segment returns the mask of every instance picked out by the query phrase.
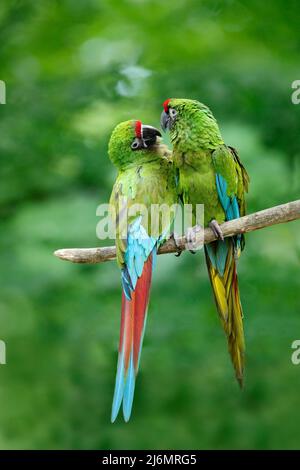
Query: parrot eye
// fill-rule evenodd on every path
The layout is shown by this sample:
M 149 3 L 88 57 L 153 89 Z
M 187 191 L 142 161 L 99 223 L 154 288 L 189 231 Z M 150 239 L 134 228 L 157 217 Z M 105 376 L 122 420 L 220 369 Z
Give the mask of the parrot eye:
M 140 143 L 138 139 L 136 138 L 135 138 L 131 145 L 131 149 L 134 150 L 136 150 L 140 148 Z
M 177 111 L 173 108 L 169 108 L 169 113 L 170 117 L 174 119 L 177 115 Z

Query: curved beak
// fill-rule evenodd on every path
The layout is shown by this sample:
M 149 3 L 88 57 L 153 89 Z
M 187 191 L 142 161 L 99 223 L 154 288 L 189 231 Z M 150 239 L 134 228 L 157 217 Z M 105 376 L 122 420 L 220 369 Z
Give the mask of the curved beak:
M 157 141 L 157 137 L 161 137 L 161 134 L 159 130 L 154 127 L 146 125 L 142 125 L 142 137 L 143 143 L 145 148 L 155 145 Z
M 164 109 L 161 114 L 161 118 L 160 120 L 161 126 L 164 132 L 165 131 L 168 129 L 170 129 L 171 122 L 171 118 L 170 118 L 169 114 L 166 113 Z

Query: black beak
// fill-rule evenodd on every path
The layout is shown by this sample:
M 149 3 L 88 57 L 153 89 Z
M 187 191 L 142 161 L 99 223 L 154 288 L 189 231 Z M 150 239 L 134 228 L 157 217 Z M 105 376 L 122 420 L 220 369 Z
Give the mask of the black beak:
M 161 134 L 159 130 L 154 127 L 145 125 L 142 125 L 142 136 L 143 142 L 145 147 L 149 147 L 155 145 L 157 140 L 157 137 L 161 137 Z
M 161 114 L 161 118 L 160 120 L 161 126 L 164 132 L 165 131 L 168 129 L 170 129 L 171 120 L 169 114 L 164 111 L 166 110 L 163 110 Z

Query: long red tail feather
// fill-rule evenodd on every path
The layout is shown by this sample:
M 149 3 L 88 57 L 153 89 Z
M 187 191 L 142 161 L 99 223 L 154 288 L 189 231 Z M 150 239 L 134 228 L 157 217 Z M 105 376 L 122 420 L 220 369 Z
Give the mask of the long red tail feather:
M 131 300 L 128 300 L 123 291 L 122 296 L 121 323 L 119 347 L 119 354 L 118 365 L 112 411 L 112 422 L 116 419 L 120 407 L 123 399 L 123 412 L 125 420 L 128 421 L 131 411 L 134 393 L 135 377 L 138 371 L 139 361 L 142 345 L 148 306 L 152 275 L 152 253 L 145 263 L 141 277 L 138 280 L 135 289 L 131 295 Z

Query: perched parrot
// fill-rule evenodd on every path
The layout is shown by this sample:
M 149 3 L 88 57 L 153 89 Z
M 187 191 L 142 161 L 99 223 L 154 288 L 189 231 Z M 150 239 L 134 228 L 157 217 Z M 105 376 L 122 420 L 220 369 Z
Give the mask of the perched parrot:
M 240 235 L 224 239 L 222 232 L 219 225 L 224 222 L 245 215 L 245 191 L 248 192 L 249 177 L 240 159 L 236 150 L 232 147 L 225 145 L 216 120 L 208 107 L 197 101 L 186 99 L 169 99 L 164 102 L 161 117 L 161 125 L 164 130 L 169 130 L 173 149 L 173 162 L 179 173 L 178 190 L 184 203 L 193 204 L 193 216 L 196 204 L 204 204 L 204 227 L 210 226 L 218 239 L 205 246 L 205 256 L 209 275 L 219 315 L 228 340 L 228 347 L 238 382 L 242 387 L 243 381 L 244 359 L 244 350 L 243 315 L 238 285 L 236 261 L 241 251 L 244 247 L 244 236 Z
M 117 167 L 118 173 L 111 195 L 110 204 L 115 214 L 117 261 L 121 270 L 122 292 L 121 321 L 118 363 L 112 409 L 111 419 L 114 423 L 123 401 L 123 415 L 126 422 L 129 420 L 132 407 L 136 377 L 138 370 L 141 350 L 146 320 L 152 273 L 158 248 L 163 241 L 172 221 L 171 217 L 169 222 L 160 218 L 152 226 L 151 213 L 151 205 L 156 204 L 166 204 L 170 206 L 177 203 L 176 179 L 170 151 L 161 142 L 161 134 L 156 128 L 144 125 L 139 121 L 131 120 L 119 124 L 112 133 L 110 140 L 108 153 L 113 164 Z M 131 214 L 129 210 L 138 208 L 135 214 Z

